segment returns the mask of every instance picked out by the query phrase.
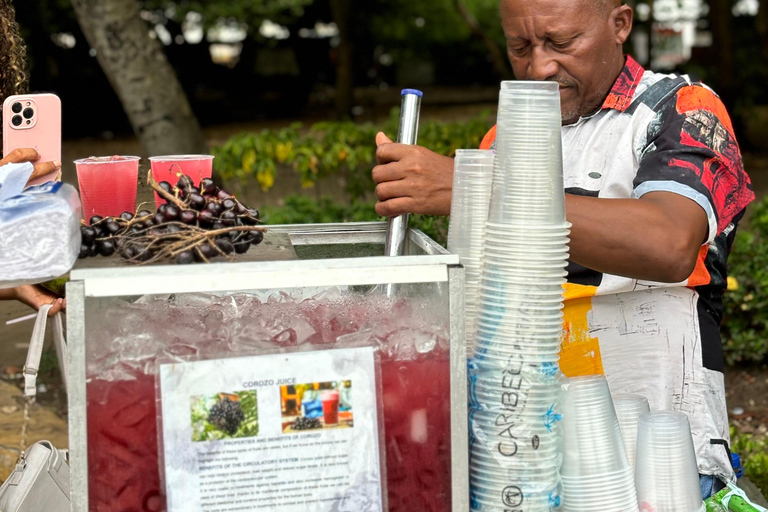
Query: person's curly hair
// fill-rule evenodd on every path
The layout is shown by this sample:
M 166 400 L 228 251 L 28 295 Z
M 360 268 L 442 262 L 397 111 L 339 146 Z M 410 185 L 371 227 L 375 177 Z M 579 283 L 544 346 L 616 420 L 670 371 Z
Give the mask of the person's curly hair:
M 4 99 L 10 95 L 26 93 L 28 85 L 28 77 L 26 71 L 26 47 L 20 35 L 20 30 L 15 18 L 15 11 L 11 0 L 0 0 L 0 109 Z

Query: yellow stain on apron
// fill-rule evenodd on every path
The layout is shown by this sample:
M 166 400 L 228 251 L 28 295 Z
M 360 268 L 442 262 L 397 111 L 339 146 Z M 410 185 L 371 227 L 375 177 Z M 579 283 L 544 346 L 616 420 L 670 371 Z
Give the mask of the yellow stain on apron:
M 589 336 L 588 314 L 592 308 L 592 298 L 597 291 L 597 287 L 577 285 L 568 283 L 565 287 L 564 324 L 564 331 L 560 354 L 561 358 L 560 365 L 562 372 L 568 377 L 573 377 L 587 375 L 604 374 L 598 338 Z

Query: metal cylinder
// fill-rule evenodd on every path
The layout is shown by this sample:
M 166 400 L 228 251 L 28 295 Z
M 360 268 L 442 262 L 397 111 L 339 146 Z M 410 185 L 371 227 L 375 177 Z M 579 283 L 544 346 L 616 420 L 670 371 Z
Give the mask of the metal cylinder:
M 417 141 L 420 110 L 423 92 L 413 89 L 403 89 L 402 94 L 400 121 L 397 143 L 409 145 L 415 145 Z M 408 223 L 408 214 L 388 218 L 387 235 L 385 250 L 386 256 L 398 256 L 403 254 Z

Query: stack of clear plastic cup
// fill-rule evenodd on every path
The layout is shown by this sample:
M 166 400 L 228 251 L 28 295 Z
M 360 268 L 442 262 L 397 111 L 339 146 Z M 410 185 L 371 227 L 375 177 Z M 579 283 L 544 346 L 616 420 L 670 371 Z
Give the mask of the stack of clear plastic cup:
M 465 320 L 468 354 L 472 353 L 474 342 L 474 322 L 477 311 L 477 302 L 481 277 L 483 244 L 491 190 L 495 152 L 491 150 L 457 150 L 455 159 L 451 213 L 448 237 L 448 251 L 460 255 L 462 264 L 465 269 Z
M 589 376 L 569 379 L 563 414 L 564 453 L 561 474 L 563 488 L 564 510 L 568 512 L 600 511 L 605 512 L 638 512 L 638 505 L 633 473 L 627 459 L 615 410 L 607 382 L 603 376 Z
M 629 464 L 634 471 L 636 457 L 638 420 L 641 414 L 650 411 L 648 400 L 644 396 L 636 394 L 621 394 L 613 397 L 616 412 Z
M 653 510 L 657 512 L 697 512 L 706 510 L 701 495 L 697 462 L 688 419 L 684 413 L 663 411 L 643 413 L 639 418 L 637 440 L 636 480 L 638 500 L 643 510 Z
M 470 426 L 470 479 L 473 510 L 523 510 L 527 512 L 549 511 L 560 507 L 562 487 L 557 473 L 562 459 L 562 376 L 558 367 L 562 328 L 563 287 L 566 275 L 569 227 L 565 219 L 562 169 L 559 89 L 556 83 L 526 82 L 503 82 L 500 94 L 495 160 L 488 220 L 485 226 L 482 265 L 475 322 L 475 350 L 469 366 Z

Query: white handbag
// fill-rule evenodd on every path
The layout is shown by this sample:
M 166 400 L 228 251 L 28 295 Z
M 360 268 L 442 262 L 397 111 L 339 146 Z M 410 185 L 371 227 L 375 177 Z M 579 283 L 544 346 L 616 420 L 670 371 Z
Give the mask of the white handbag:
M 0 512 L 70 512 L 70 472 L 66 451 L 58 451 L 49 441 L 41 441 L 34 444 L 20 457 L 14 470 L 6 481 L 0 487 Z
M 70 471 L 66 450 L 58 450 L 48 441 L 40 441 L 29 447 L 19 459 L 14 470 L 6 481 L 0 487 L 0 512 L 70 512 Z M 33 397 L 36 393 L 36 378 L 39 368 L 43 348 L 48 312 L 52 306 L 46 305 L 41 308 L 37 317 L 24 370 L 25 388 L 24 392 L 27 397 Z M 63 334 L 61 314 L 53 316 L 54 341 L 64 382 L 66 388 L 66 344 Z M 29 405 L 29 400 L 25 407 L 25 417 L 27 419 L 26 409 Z

